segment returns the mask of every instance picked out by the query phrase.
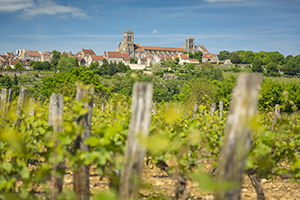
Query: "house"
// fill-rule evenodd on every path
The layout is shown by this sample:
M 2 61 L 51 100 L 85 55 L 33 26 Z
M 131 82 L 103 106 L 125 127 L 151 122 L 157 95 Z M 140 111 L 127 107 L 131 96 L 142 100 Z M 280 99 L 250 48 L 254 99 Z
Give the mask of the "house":
M 88 58 L 88 64 L 87 62 L 88 66 L 93 62 L 98 62 L 100 67 L 102 64 L 103 66 L 103 61 L 104 57 L 102 54 L 101 56 L 95 55 L 90 55 Z
M 89 60 L 88 62 L 88 57 L 92 55 L 96 55 L 94 51 L 91 49 L 86 49 L 82 48 L 81 52 L 80 50 L 75 56 L 79 59 L 78 60 L 80 66 L 83 65 L 88 66 Z
M 184 65 L 184 63 L 190 63 L 190 61 L 189 54 L 182 54 L 180 55 L 179 56 L 179 63 L 180 65 Z
M 128 54 L 115 51 L 106 51 L 108 52 L 104 52 L 103 57 L 109 62 L 116 62 L 118 64 L 121 62 L 125 64 L 125 65 L 129 65 L 130 63 L 130 58 Z
M 218 64 L 219 62 L 217 54 L 205 53 L 202 55 L 202 60 L 203 64 L 205 62 L 214 62 Z
M 5 68 L 9 63 L 9 60 L 7 55 L 0 55 L 0 66 L 1 68 Z
M 68 52 L 63 51 L 61 54 L 63 55 L 67 55 L 69 57 L 74 57 L 74 54 L 73 56 L 72 51 Z
M 44 51 L 41 55 L 41 60 L 42 62 L 46 61 L 51 62 L 51 53 L 48 51 Z
M 19 58 L 22 60 L 27 60 L 27 61 L 31 60 L 36 61 L 41 61 L 41 53 L 39 51 L 33 50 L 27 50 L 23 49 Z
M 77 53 L 76 56 L 77 57 L 87 57 L 91 55 L 96 55 L 94 51 L 91 49 L 86 49 L 82 48 L 82 50 Z
M 199 64 L 199 60 L 197 59 L 190 59 L 190 62 L 188 63 Z

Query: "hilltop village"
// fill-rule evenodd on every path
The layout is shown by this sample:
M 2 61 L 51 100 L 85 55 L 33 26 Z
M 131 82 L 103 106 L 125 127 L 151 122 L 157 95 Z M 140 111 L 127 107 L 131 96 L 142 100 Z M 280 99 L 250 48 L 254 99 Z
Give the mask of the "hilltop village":
M 79 66 L 89 66 L 93 62 L 98 62 L 100 67 L 102 65 L 104 59 L 110 62 L 115 62 L 118 64 L 121 62 L 133 69 L 143 69 L 155 64 L 163 62 L 169 59 L 176 60 L 181 65 L 188 63 L 193 63 L 195 64 L 207 62 L 220 63 L 217 54 L 211 53 L 203 46 L 199 45 L 195 45 L 195 39 L 191 37 L 186 38 L 183 47 L 168 47 L 146 46 L 140 44 L 134 43 L 134 32 L 130 30 L 123 31 L 123 41 L 121 41 L 115 51 L 104 51 L 102 55 L 97 55 L 93 49 L 85 49 L 83 48 L 75 54 L 63 51 L 61 54 L 69 57 L 77 58 Z M 16 63 L 21 63 L 24 69 L 31 69 L 30 61 L 39 61 L 44 62 L 46 61 L 51 62 L 53 56 L 53 52 L 47 51 L 42 52 L 37 50 L 18 49 L 15 53 L 11 52 L 6 52 L 5 55 L 0 55 L 0 68 L 5 69 L 8 67 L 15 68 Z M 201 59 L 190 58 L 189 54 L 194 54 L 201 51 Z

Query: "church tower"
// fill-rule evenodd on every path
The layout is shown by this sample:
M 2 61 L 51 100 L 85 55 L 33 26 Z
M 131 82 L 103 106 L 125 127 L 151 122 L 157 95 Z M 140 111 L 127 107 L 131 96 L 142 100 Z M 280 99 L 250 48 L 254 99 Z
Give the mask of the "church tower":
M 195 41 L 195 39 L 190 36 L 189 37 L 185 39 L 185 43 L 184 47 L 185 51 L 189 52 L 194 53 Z
M 125 51 L 121 53 L 126 53 L 130 56 L 128 57 L 134 57 L 134 40 L 133 31 L 127 30 L 123 32 L 123 51 Z

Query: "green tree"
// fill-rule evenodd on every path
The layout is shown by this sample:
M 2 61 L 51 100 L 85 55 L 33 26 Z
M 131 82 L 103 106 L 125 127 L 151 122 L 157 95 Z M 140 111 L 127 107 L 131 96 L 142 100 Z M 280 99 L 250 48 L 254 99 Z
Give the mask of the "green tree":
M 14 78 L 13 83 L 14 85 L 18 85 L 18 79 L 16 75 L 17 74 L 14 74 Z
M 218 55 L 219 60 L 224 61 L 227 59 L 229 59 L 230 52 L 225 50 L 221 51 L 220 51 Z
M 43 61 L 43 66 L 44 70 L 50 70 L 51 69 L 51 65 L 50 62 L 46 61 L 44 63 Z
M 20 62 L 16 62 L 14 66 L 16 70 L 23 70 L 23 66 Z
M 35 61 L 34 60 L 30 60 L 28 61 L 31 67 L 34 65 Z
M 287 55 L 285 59 L 286 61 L 285 62 L 287 63 L 291 57 L 292 58 L 294 57 L 292 55 L 288 55 L 288 57 Z
M 0 87 L 2 88 L 6 88 L 8 89 L 12 87 L 13 83 L 13 82 L 8 75 L 4 75 L 6 76 L 1 76 L 0 79 Z
M 44 70 L 44 67 L 43 62 L 39 61 L 37 61 L 33 64 L 32 68 L 35 70 Z
M 78 60 L 76 57 L 70 57 L 66 58 L 62 57 L 59 61 L 58 65 L 57 66 L 57 70 L 58 68 L 61 72 L 65 72 L 68 71 L 72 68 L 75 67 L 79 67 Z
M 202 63 L 202 52 L 200 51 L 198 51 L 193 54 L 193 59 L 198 59 L 199 63 Z
M 107 74 L 111 76 L 115 74 L 117 71 L 117 66 L 116 62 L 112 62 L 114 63 L 110 63 L 107 70 Z
M 99 63 L 98 62 L 94 62 L 94 61 L 90 63 L 89 67 L 92 71 L 93 70 L 99 67 Z
M 245 53 L 244 60 L 242 62 L 246 64 L 246 63 L 249 64 L 253 63 L 254 57 L 254 53 L 251 51 L 246 51 Z
M 136 64 L 137 63 L 137 59 L 133 58 L 130 58 L 130 63 L 132 64 Z
M 267 73 L 274 74 L 278 73 L 278 68 L 276 64 L 276 63 L 271 62 L 269 63 L 268 63 L 266 67 Z
M 61 53 L 59 51 L 55 50 L 52 51 L 52 55 L 51 64 L 54 69 L 58 64 L 61 57 Z
M 263 71 L 262 64 L 261 60 L 256 58 L 253 62 L 252 65 L 252 70 L 253 72 L 257 72 L 262 73 Z
M 230 58 L 230 61 L 234 64 L 240 64 L 242 62 L 242 58 L 238 55 L 237 54 L 233 54 Z
M 152 70 L 151 70 L 154 75 L 157 76 L 161 76 L 161 78 L 163 74 L 163 70 L 161 64 L 158 63 L 152 66 Z

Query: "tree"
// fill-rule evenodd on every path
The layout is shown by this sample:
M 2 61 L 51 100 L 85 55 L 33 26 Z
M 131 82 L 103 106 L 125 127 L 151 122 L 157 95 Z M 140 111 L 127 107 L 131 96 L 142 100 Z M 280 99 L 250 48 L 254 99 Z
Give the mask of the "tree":
M 46 70 L 50 70 L 51 69 L 51 65 L 50 62 L 46 61 L 44 62 L 43 63 L 43 69 Z
M 253 62 L 254 58 L 254 53 L 251 51 L 246 51 L 245 54 L 244 60 L 241 62 L 245 63 L 250 64 Z
M 14 78 L 13 83 L 14 85 L 18 85 L 18 79 L 16 75 L 17 74 L 14 74 Z
M 267 73 L 272 73 L 270 74 L 276 73 L 274 74 L 278 73 L 278 68 L 276 64 L 277 63 L 271 62 L 269 63 L 268 63 L 266 67 Z
M 90 63 L 89 67 L 92 71 L 93 70 L 99 67 L 99 63 L 98 62 L 94 62 L 94 61 Z
M 108 67 L 107 74 L 111 76 L 114 75 L 117 71 L 117 66 L 115 62 L 114 63 L 110 63 Z
M 220 51 L 218 55 L 219 60 L 224 61 L 227 59 L 229 59 L 230 52 L 225 50 L 221 51 Z
M 0 77 L 0 87 L 4 88 L 8 88 L 7 89 L 12 87 L 13 83 L 13 82 L 8 75 L 7 75 Z
M 59 61 L 58 66 L 57 64 L 57 68 L 61 71 L 64 71 L 65 72 L 69 70 L 74 67 L 79 67 L 78 63 L 78 59 L 75 57 L 70 57 L 66 58 L 62 57 Z
M 31 60 L 29 60 L 29 63 L 31 67 L 34 65 L 35 61 Z
M 198 59 L 199 62 L 202 63 L 202 52 L 200 51 L 198 51 L 193 54 L 193 59 Z
M 255 59 L 252 64 L 252 70 L 253 72 L 257 72 L 262 73 L 263 72 L 262 63 L 260 59 Z
M 288 62 L 290 58 L 294 58 L 293 57 L 292 55 L 288 55 L 288 57 L 287 55 L 285 59 L 287 64 L 287 62 Z
M 52 67 L 56 67 L 58 64 L 61 57 L 61 53 L 59 51 L 55 50 L 52 51 L 52 56 L 51 63 Z
M 230 61 L 234 64 L 240 64 L 242 62 L 242 58 L 238 55 L 237 54 L 233 54 L 230 58 Z
M 14 66 L 16 70 L 23 70 L 23 66 L 20 62 L 16 62 Z
M 161 64 L 158 63 L 156 64 L 153 66 L 152 65 L 152 70 L 151 70 L 154 75 L 157 76 L 161 76 L 161 78 L 163 74 L 163 70 Z
M 32 68 L 35 70 L 43 70 L 44 68 L 44 66 L 42 62 L 41 61 L 37 61 L 33 64 Z
M 133 58 L 130 58 L 130 63 L 132 64 L 136 64 L 137 63 L 137 59 Z

